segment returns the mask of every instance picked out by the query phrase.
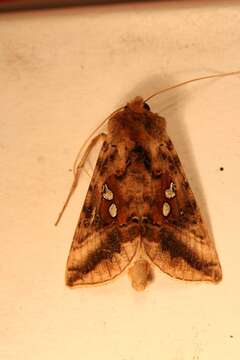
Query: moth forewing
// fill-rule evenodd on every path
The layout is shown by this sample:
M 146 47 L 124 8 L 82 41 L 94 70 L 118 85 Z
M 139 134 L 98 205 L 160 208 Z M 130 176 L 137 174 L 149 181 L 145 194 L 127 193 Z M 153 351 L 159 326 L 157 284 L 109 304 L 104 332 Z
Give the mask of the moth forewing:
M 108 124 L 108 134 L 102 146 L 94 171 L 73 240 L 67 264 L 66 275 L 66 283 L 70 286 L 92 285 L 104 283 L 116 277 L 130 266 L 129 274 L 132 280 L 133 287 L 137 290 L 143 290 L 147 285 L 152 275 L 151 264 L 153 263 L 166 273 L 174 277 L 185 280 L 205 280 L 215 282 L 219 281 L 222 276 L 221 268 L 214 245 L 202 220 L 199 209 L 183 170 L 181 163 L 165 128 L 165 119 L 153 113 L 139 96 L 110 117 Z

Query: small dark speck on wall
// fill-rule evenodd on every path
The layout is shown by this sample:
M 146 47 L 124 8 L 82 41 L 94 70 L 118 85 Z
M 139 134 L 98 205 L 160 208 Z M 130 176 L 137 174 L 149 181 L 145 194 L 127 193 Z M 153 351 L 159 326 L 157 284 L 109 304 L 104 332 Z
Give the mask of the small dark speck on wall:
M 220 167 L 220 169 L 219 167 L 220 171 L 224 171 L 224 167 Z

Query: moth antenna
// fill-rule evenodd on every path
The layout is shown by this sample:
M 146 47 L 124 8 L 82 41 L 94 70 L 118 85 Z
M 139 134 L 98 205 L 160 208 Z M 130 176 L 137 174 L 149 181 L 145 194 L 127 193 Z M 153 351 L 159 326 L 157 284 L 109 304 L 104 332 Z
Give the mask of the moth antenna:
M 125 107 L 120 107 L 113 112 L 98 125 L 92 132 L 84 142 L 76 156 L 73 166 L 73 172 L 74 176 L 75 176 L 77 169 L 78 166 L 77 165 L 78 162 L 81 154 L 83 150 L 86 146 L 87 144 L 90 140 L 105 123 L 113 116 L 118 112 L 122 110 Z M 81 159 L 80 160 L 81 162 Z
M 73 175 L 74 177 L 73 182 L 66 200 L 60 213 L 55 223 L 55 226 L 57 226 L 71 198 L 71 197 L 75 190 L 77 186 L 81 171 L 88 156 L 92 149 L 98 141 L 101 138 L 105 138 L 106 134 L 101 133 L 94 137 L 91 141 L 89 145 L 87 146 L 87 145 L 90 140 L 103 125 L 113 116 L 118 112 L 125 108 L 124 107 L 120 107 L 113 112 L 99 124 L 84 142 L 79 151 L 75 159 L 73 166 Z M 87 147 L 85 151 L 81 158 L 80 159 L 81 154 L 86 146 Z
M 89 144 L 86 149 L 77 166 L 75 166 L 74 173 L 74 177 L 73 182 L 66 200 L 60 213 L 58 217 L 56 223 L 55 221 L 55 226 L 57 226 L 69 202 L 71 197 L 75 190 L 78 184 L 79 179 L 81 172 L 82 169 L 92 149 L 95 145 L 100 139 L 105 139 L 106 135 L 106 134 L 101 133 L 94 137 Z
M 235 75 L 240 74 L 240 70 L 236 71 L 230 72 L 225 73 L 217 74 L 215 74 L 204 76 L 188 80 L 166 88 L 160 90 L 156 92 L 144 100 L 145 103 L 154 97 L 162 93 L 185 85 L 191 83 L 198 81 L 214 78 L 221 77 L 231 76 Z

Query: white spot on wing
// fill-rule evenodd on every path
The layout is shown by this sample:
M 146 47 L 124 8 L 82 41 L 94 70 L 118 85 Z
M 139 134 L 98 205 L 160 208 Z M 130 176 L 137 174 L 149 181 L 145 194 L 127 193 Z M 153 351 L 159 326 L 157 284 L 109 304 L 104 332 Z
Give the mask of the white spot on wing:
M 107 200 L 112 200 L 113 198 L 113 194 L 111 190 L 110 190 L 106 184 L 104 184 L 103 187 L 103 198 Z
M 163 212 L 163 214 L 166 218 L 168 216 L 171 210 L 171 209 L 170 205 L 166 202 L 164 202 L 162 210 Z
M 172 182 L 171 181 L 169 189 L 167 189 L 165 190 L 165 194 L 166 198 L 170 199 L 175 197 L 176 195 L 176 185 Z
M 109 212 L 110 214 L 113 218 L 117 216 L 117 208 L 115 203 L 112 203 L 109 208 Z

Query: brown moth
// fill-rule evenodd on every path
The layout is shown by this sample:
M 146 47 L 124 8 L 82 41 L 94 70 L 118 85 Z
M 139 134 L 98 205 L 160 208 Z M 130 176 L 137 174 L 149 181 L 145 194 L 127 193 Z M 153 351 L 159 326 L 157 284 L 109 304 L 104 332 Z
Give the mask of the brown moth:
M 180 279 L 189 280 L 207 280 L 215 282 L 219 281 L 222 276 L 221 268 L 214 245 L 203 223 L 199 210 L 177 154 L 166 132 L 165 119 L 151 112 L 148 105 L 138 96 L 124 108 L 112 116 L 108 123 L 108 133 L 101 149 L 87 194 L 76 230 L 68 259 L 66 273 L 66 284 L 71 286 L 99 284 L 110 280 L 119 275 L 135 261 L 135 263 L 129 273 L 132 278 L 132 284 L 137 290 L 145 289 L 151 274 L 150 264 L 154 264 L 167 274 Z
M 197 204 L 177 154 L 166 132 L 166 123 L 164 118 L 151 111 L 148 104 L 139 96 L 124 107 L 117 110 L 108 119 L 108 135 L 97 135 L 88 147 L 86 152 L 75 173 L 76 178 L 69 196 L 59 217 L 58 222 L 77 184 L 79 173 L 92 147 L 100 137 L 104 139 L 73 239 L 66 267 L 66 284 L 71 287 L 102 284 L 114 279 L 127 269 L 135 290 L 143 290 L 152 278 L 152 264 L 156 265 L 162 271 L 173 277 L 184 280 L 219 282 L 222 277 L 221 267 L 213 241 L 204 224 Z M 234 73 L 223 75 L 215 75 L 201 78 L 230 75 Z M 196 80 L 191 80 L 176 86 L 178 86 Z

